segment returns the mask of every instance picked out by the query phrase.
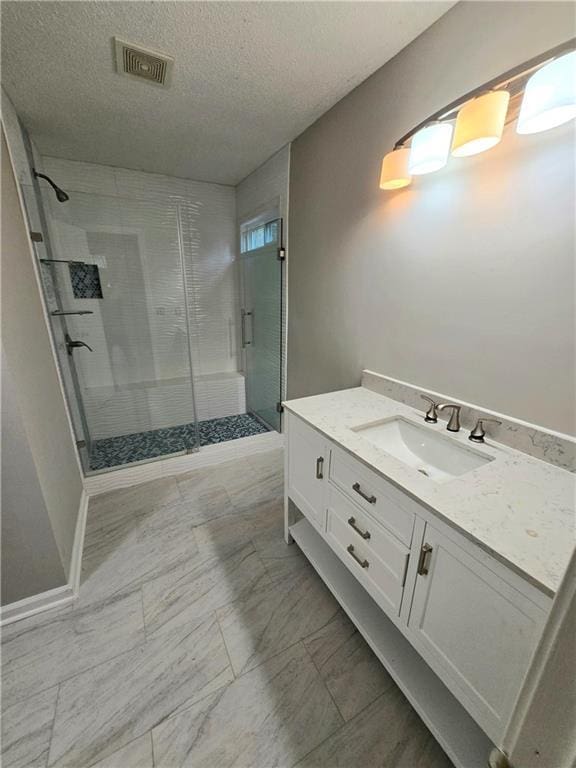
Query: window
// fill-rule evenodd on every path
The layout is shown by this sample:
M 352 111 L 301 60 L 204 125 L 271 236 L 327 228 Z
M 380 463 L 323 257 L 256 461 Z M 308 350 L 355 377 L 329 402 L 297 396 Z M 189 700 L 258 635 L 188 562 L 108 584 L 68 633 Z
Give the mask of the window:
M 271 243 L 276 243 L 278 239 L 278 219 L 273 221 L 244 229 L 241 234 L 241 251 L 242 253 L 260 248 Z

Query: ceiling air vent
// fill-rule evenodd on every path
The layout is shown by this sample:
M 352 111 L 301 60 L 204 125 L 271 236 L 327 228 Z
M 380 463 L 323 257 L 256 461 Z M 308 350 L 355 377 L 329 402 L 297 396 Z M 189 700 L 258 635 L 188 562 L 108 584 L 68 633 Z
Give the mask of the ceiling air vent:
M 166 87 L 170 84 L 172 69 L 174 61 L 172 57 L 131 44 L 118 38 L 114 38 L 116 57 L 116 65 L 118 73 L 135 77 Z

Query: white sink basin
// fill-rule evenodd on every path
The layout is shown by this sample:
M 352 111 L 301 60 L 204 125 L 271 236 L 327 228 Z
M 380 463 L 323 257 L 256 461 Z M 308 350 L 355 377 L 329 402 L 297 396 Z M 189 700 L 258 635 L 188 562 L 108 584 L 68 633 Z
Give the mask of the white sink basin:
M 478 468 L 494 459 L 490 456 L 486 455 L 466 446 L 461 445 L 448 436 L 439 434 L 430 427 L 423 425 L 421 426 L 399 416 L 381 421 L 354 427 L 353 430 L 365 439 L 406 464 L 417 469 L 420 473 L 438 482 L 442 482 Z

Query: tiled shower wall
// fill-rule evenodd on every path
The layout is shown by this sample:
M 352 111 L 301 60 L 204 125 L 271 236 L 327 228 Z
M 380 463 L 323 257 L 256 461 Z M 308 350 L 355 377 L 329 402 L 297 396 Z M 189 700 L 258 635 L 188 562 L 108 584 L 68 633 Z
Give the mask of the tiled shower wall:
M 236 243 L 235 192 L 231 187 L 53 158 L 42 158 L 43 170 L 70 194 L 70 202 L 59 204 L 49 189 L 42 194 L 48 211 L 56 258 L 82 260 L 99 266 L 103 298 L 75 298 L 66 265 L 45 267 L 57 271 L 64 308 L 90 310 L 93 314 L 68 318 L 69 333 L 89 344 L 95 351 L 78 350 L 73 353 L 82 387 L 92 439 L 188 423 L 193 420 L 187 342 L 189 325 L 197 413 L 200 420 L 244 412 L 244 388 L 238 356 L 237 323 L 239 308 L 235 257 Z M 182 275 L 181 252 L 184 256 L 185 282 Z M 185 285 L 188 316 L 184 304 Z

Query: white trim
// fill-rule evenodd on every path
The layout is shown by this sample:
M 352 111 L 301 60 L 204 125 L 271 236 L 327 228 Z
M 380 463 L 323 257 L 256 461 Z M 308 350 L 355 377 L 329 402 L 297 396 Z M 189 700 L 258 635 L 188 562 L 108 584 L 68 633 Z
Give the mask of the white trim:
M 0 626 L 3 627 L 14 622 L 34 615 L 41 612 L 58 607 L 62 607 L 74 601 L 76 596 L 68 583 L 62 586 L 24 599 L 0 608 Z
M 83 490 L 80 500 L 68 580 L 67 584 L 23 599 L 0 608 L 0 626 L 5 626 L 14 622 L 57 607 L 63 607 L 75 601 L 78 596 L 81 576 L 81 567 L 84 537 L 89 499 L 87 493 Z
M 81 495 L 71 558 L 68 579 L 68 585 L 73 591 L 74 597 L 78 597 L 81 578 L 81 569 L 83 549 L 87 517 L 89 497 L 85 489 Z
M 275 431 L 203 447 L 198 452 L 151 462 L 90 476 L 84 478 L 84 490 L 91 496 L 153 480 L 163 477 L 168 477 L 184 473 L 194 469 L 201 468 L 248 455 L 284 446 L 284 436 Z

